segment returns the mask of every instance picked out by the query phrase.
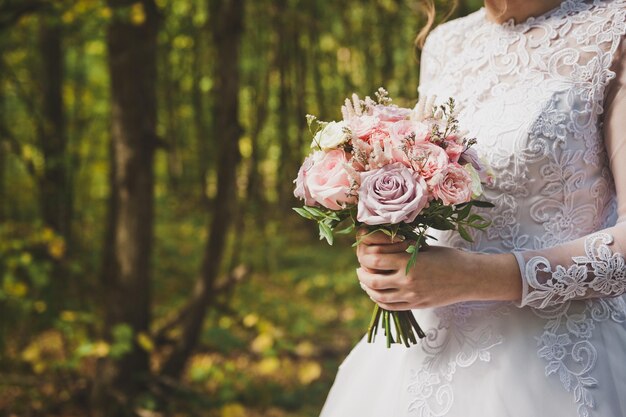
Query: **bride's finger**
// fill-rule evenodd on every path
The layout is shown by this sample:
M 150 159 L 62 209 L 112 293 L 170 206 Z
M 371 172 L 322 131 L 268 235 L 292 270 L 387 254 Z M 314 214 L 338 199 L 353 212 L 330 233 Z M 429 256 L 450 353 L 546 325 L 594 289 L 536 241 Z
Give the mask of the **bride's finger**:
M 405 253 L 407 248 L 411 243 L 407 241 L 403 242 L 395 243 L 383 245 L 364 245 L 360 251 L 365 254 L 375 254 L 382 253 L 380 254 L 391 253 Z
M 359 268 L 356 270 L 359 281 L 369 288 L 375 290 L 381 290 L 398 289 L 397 280 L 395 279 L 395 275 L 384 275 L 377 273 L 373 273 L 363 268 Z
M 406 267 L 408 260 L 408 254 L 404 251 L 399 253 L 387 253 L 383 254 L 379 253 L 360 253 L 358 257 L 359 263 L 363 266 L 373 270 L 388 271 L 396 271 Z
M 406 302 L 406 300 L 401 296 L 401 292 L 396 289 L 380 290 L 376 290 L 372 289 L 361 283 L 361 288 L 368 294 L 371 299 L 377 303 L 388 303 L 390 304 L 402 302 Z
M 377 303 L 380 307 L 386 310 L 393 311 L 403 311 L 410 310 L 411 308 L 411 304 L 407 302 L 400 302 L 396 303 Z

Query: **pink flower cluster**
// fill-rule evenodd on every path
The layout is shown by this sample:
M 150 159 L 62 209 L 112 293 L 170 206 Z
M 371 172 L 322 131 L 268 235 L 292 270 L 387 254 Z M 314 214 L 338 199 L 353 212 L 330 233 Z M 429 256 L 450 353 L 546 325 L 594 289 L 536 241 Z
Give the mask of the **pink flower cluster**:
M 435 132 L 446 132 L 445 121 L 432 112 L 426 118 L 415 109 L 408 109 L 385 103 L 377 103 L 368 98 L 363 101 L 354 96 L 352 101 L 348 100 L 342 109 L 343 122 L 328 124 L 321 123 L 312 145 L 313 151 L 305 160 L 298 173 L 294 195 L 308 206 L 321 206 L 331 210 L 340 210 L 357 206 L 357 221 L 370 225 L 395 224 L 402 222 L 412 223 L 419 214 L 436 199 L 445 205 L 454 205 L 468 202 L 481 190 L 480 183 L 483 178 L 479 160 L 474 152 L 457 133 L 441 136 Z

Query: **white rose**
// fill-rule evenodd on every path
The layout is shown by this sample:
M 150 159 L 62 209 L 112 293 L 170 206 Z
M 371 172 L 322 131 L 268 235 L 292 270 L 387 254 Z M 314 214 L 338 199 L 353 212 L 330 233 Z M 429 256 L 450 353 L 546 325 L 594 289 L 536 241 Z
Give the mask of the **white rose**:
M 472 198 L 475 199 L 479 198 L 483 193 L 483 189 L 480 176 L 477 170 L 473 167 L 471 163 L 464 165 L 463 167 L 469 174 L 472 181 L 471 185 L 472 193 Z
M 312 149 L 318 147 L 322 150 L 331 150 L 337 148 L 348 140 L 349 136 L 345 133 L 344 129 L 346 126 L 344 122 L 330 122 L 323 128 L 317 132 L 311 145 Z

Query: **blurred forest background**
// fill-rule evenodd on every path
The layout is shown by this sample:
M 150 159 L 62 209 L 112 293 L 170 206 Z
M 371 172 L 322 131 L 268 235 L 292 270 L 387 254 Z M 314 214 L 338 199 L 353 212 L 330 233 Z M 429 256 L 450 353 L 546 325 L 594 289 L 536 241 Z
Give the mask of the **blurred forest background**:
M 416 100 L 419 67 L 413 39 L 426 20 L 416 0 L 0 0 L 0 416 L 122 416 L 317 417 L 340 362 L 365 331 L 371 306 L 355 281 L 356 261 L 348 239 L 330 248 L 317 240 L 316 230 L 293 213 L 292 181 L 311 140 L 304 117 L 308 112 L 327 120 L 338 118 L 342 99 L 353 92 L 366 95 L 383 86 L 408 106 Z M 480 0 L 459 3 L 452 17 L 467 14 L 481 6 Z M 450 2 L 437 1 L 439 20 L 450 7 Z

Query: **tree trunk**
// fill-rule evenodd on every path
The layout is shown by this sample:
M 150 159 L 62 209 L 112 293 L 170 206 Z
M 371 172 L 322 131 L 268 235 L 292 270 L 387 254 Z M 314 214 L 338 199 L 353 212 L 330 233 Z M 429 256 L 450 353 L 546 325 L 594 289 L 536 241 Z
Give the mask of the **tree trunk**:
M 279 209 L 286 211 L 291 205 L 293 199 L 292 190 L 292 185 L 288 178 L 295 177 L 296 173 L 291 172 L 295 155 L 293 151 L 292 139 L 290 137 L 290 121 L 292 114 L 290 106 L 291 84 L 292 84 L 289 71 L 290 67 L 290 49 L 294 40 L 288 31 L 290 22 L 288 14 L 289 6 L 286 0 L 277 0 L 276 5 L 277 46 L 276 61 L 276 67 L 278 68 L 279 78 L 278 129 L 279 134 L 280 156 L 278 168 L 278 176 L 277 189 Z
M 162 75 L 162 88 L 164 93 L 165 121 L 165 132 L 168 149 L 167 156 L 167 168 L 169 184 L 172 191 L 181 191 L 181 181 L 183 174 L 183 168 L 181 159 L 180 140 L 181 133 L 178 121 L 177 109 L 178 99 L 177 91 L 181 88 L 173 74 L 172 76 L 171 71 L 165 71 Z M 167 41 L 161 55 L 161 62 L 162 68 L 168 68 L 170 56 L 173 50 L 172 44 L 173 40 L 173 35 Z
M 42 88 L 42 121 L 38 129 L 38 135 L 39 145 L 45 159 L 43 171 L 39 179 L 39 186 L 40 208 L 44 223 L 66 239 L 69 237 L 70 229 L 70 192 L 68 159 L 66 154 L 67 142 L 63 98 L 62 94 L 64 71 L 64 58 L 62 50 L 62 35 L 60 25 L 47 23 L 44 19 L 40 26 L 38 47 L 41 58 L 40 76 Z
M 81 160 L 80 150 L 80 144 L 85 138 L 85 134 L 90 122 L 90 118 L 88 106 L 86 106 L 85 93 L 91 87 L 87 78 L 86 42 L 82 39 L 76 47 L 76 55 L 72 73 L 73 91 L 74 100 L 72 108 L 67 111 L 71 121 L 67 134 L 69 148 L 67 154 L 68 165 L 70 169 L 68 173 L 68 180 L 72 187 L 68 190 L 67 197 L 70 225 L 75 224 L 82 224 L 83 218 L 79 218 L 85 213 L 82 211 L 78 213 L 78 218 L 76 218 L 75 197 L 77 191 L 73 184 L 76 177 L 76 173 L 81 172 L 81 165 L 87 161 Z M 85 294 L 85 283 L 82 279 L 81 282 L 76 282 L 80 299 L 79 303 L 87 303 L 90 301 L 80 295 Z M 76 237 L 70 230 L 70 234 L 67 238 L 67 249 L 69 254 L 74 253 L 75 241 Z
M 327 116 L 330 112 L 325 103 L 325 89 L 323 88 L 321 68 L 321 59 L 323 59 L 323 54 L 320 54 L 319 49 L 319 35 L 321 24 L 322 15 L 317 2 L 311 2 L 310 7 L 311 18 L 308 25 L 310 44 L 314 46 L 310 50 L 312 66 L 312 75 L 315 97 L 318 110 L 316 116 L 321 120 L 327 120 Z
M 44 163 L 42 173 L 37 176 L 40 213 L 44 224 L 62 237 L 67 244 L 71 239 L 71 222 L 72 188 L 70 177 L 70 159 L 67 151 L 68 143 L 63 95 L 63 85 L 65 68 L 62 41 L 62 26 L 43 15 L 39 28 L 38 41 L 38 50 L 40 58 L 39 75 L 41 90 L 41 119 L 37 125 L 37 141 L 44 158 Z M 46 296 L 50 318 L 62 309 L 67 299 L 67 292 L 70 282 L 67 269 L 62 259 L 52 258 L 52 269 L 50 273 L 53 284 L 47 288 Z
M 246 75 L 246 82 L 252 92 L 253 109 L 249 112 L 250 120 L 250 132 L 251 150 L 248 162 L 247 179 L 247 188 L 244 196 L 247 213 L 253 216 L 259 231 L 263 230 L 267 220 L 266 193 L 264 174 L 261 168 L 265 155 L 260 139 L 263 130 L 268 120 L 271 83 L 270 77 L 274 60 L 274 45 L 277 41 L 266 35 L 264 36 L 255 36 L 249 41 L 255 54 L 255 59 L 258 64 L 254 68 L 250 68 Z M 251 13 L 264 13 L 267 9 L 267 5 L 260 3 Z M 266 34 L 270 30 L 267 25 L 271 22 L 265 22 L 258 30 Z
M 216 50 L 214 100 L 214 116 L 213 133 L 215 137 L 220 139 L 219 159 L 217 177 L 218 181 L 215 208 L 209 230 L 209 236 L 206 246 L 199 278 L 193 293 L 189 311 L 183 324 L 182 335 L 162 369 L 162 373 L 167 376 L 177 378 L 184 372 L 187 361 L 197 344 L 202 328 L 207 310 L 214 298 L 215 283 L 222 263 L 228 230 L 232 220 L 236 199 L 236 169 L 240 158 L 238 144 L 242 130 L 239 124 L 239 53 L 240 41 L 243 29 L 244 0 L 210 0 L 209 5 L 210 25 Z
M 291 162 L 292 175 L 295 177 L 299 167 L 300 158 L 299 158 L 301 150 L 308 138 L 308 131 L 306 117 L 306 97 L 307 75 L 308 64 L 306 58 L 306 52 L 305 47 L 301 45 L 301 40 L 297 29 L 293 35 L 295 40 L 294 45 L 294 51 L 293 55 L 296 57 L 294 65 L 295 80 L 294 85 L 294 93 L 293 97 L 294 103 L 293 108 L 295 112 L 294 116 L 296 120 L 297 130 L 297 138 L 295 150 L 296 157 Z M 290 192 L 293 187 L 291 182 L 287 181 L 290 185 Z M 315 63 L 310 64 L 315 66 Z
M 7 201 L 6 184 L 6 159 L 10 150 L 9 139 L 4 137 L 3 130 L 4 132 L 6 108 L 3 70 L 3 60 L 0 58 L 0 224 L 6 220 L 5 202 Z M 4 45 L 2 41 L 0 41 L 0 54 L 3 54 Z M 1 339 L 0 341 L 0 348 L 2 348 Z M 0 339 L 2 338 L 2 334 L 0 331 Z M 0 280 L 0 284 L 2 284 L 1 279 Z
M 270 68 L 264 68 L 265 73 L 263 77 L 257 75 L 258 83 L 254 88 L 255 92 L 254 100 L 255 104 L 255 112 L 254 121 L 250 135 L 251 139 L 251 148 L 246 195 L 246 199 L 253 215 L 258 222 L 260 230 L 263 230 L 266 218 L 266 197 L 264 191 L 264 179 L 260 167 L 262 160 L 261 147 L 259 141 L 260 135 L 267 120 L 268 114 L 269 88 L 270 81 L 269 77 L 270 73 Z
M 202 95 L 201 85 L 203 76 L 203 72 L 202 59 L 204 50 L 203 45 L 204 36 L 204 27 L 197 32 L 194 42 L 194 46 L 192 66 L 192 74 L 193 84 L 191 96 L 191 100 L 193 109 L 193 119 L 195 130 L 197 158 L 197 173 L 201 191 L 199 201 L 205 207 L 209 202 L 207 194 L 207 190 L 208 182 L 207 178 L 210 165 L 210 135 L 208 126 L 205 117 L 205 102 Z M 193 10 L 197 7 L 194 3 Z
M 376 27 L 381 28 L 380 34 L 380 38 L 382 53 L 382 65 L 380 69 L 380 86 L 375 86 L 376 89 L 381 86 L 388 89 L 390 84 L 393 82 L 395 66 L 394 57 L 395 46 L 394 41 L 394 31 L 387 28 L 400 27 L 399 16 L 398 10 L 403 6 L 396 4 L 394 10 L 387 10 L 378 3 L 376 9 L 377 9 L 378 20 Z
M 108 27 L 107 37 L 112 104 L 112 123 L 109 214 L 103 259 L 102 282 L 104 301 L 106 338 L 112 342 L 115 334 L 126 328 L 132 329 L 132 338 L 128 352 L 117 358 L 109 358 L 101 363 L 95 395 L 104 416 L 128 415 L 133 408 L 130 402 L 144 389 L 149 370 L 148 353 L 137 344 L 137 335 L 148 330 L 150 319 L 151 284 L 150 259 L 153 239 L 154 189 L 153 157 L 156 144 L 156 53 L 159 16 L 154 0 L 141 0 L 146 19 L 142 22 L 130 22 L 115 18 Z M 121 16 L 136 0 L 108 0 L 109 6 Z

